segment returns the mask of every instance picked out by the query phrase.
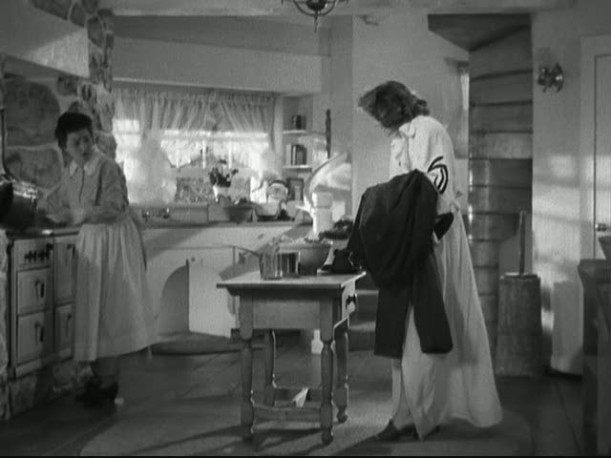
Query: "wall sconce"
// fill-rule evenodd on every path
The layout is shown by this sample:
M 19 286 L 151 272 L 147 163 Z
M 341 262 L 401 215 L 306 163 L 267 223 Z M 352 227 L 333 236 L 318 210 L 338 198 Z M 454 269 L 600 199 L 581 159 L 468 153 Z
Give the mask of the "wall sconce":
M 562 68 L 558 62 L 553 67 L 545 66 L 540 66 L 538 75 L 537 80 L 537 84 L 543 87 L 543 92 L 546 92 L 550 88 L 555 88 L 556 92 L 560 91 L 562 89 L 564 81 L 564 76 Z

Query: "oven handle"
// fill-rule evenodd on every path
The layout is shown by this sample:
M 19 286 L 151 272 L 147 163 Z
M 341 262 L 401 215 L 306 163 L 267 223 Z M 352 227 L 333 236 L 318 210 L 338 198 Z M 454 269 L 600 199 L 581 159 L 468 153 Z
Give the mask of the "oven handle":
M 71 326 L 70 326 L 72 318 L 72 313 L 69 313 L 66 319 L 66 323 L 65 327 L 66 327 L 65 331 L 65 335 L 68 336 L 70 335 Z
M 36 322 L 35 325 L 35 335 L 40 336 L 38 339 L 38 342 L 43 343 L 44 341 L 44 325 L 43 325 L 38 322 Z
M 35 282 L 35 287 L 37 295 L 39 300 L 44 300 L 45 296 L 45 282 L 37 279 Z

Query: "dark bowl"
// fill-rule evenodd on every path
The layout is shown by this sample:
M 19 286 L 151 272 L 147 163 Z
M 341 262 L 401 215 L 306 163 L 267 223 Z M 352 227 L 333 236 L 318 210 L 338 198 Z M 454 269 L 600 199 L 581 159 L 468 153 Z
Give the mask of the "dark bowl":
M 223 208 L 228 216 L 229 220 L 236 223 L 240 223 L 248 221 L 252 218 L 253 209 L 252 205 L 246 204 L 239 204 L 235 205 L 231 205 Z
M 607 261 L 611 262 L 611 235 L 604 235 L 606 236 L 602 236 L 598 237 L 599 242 L 604 254 Z

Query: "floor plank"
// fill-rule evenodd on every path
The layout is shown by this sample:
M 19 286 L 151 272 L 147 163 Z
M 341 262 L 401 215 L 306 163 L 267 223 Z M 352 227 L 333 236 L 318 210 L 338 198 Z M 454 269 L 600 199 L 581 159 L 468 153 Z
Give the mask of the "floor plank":
M 256 455 L 275 454 L 291 446 L 304 455 L 347 454 L 359 455 L 428 454 L 453 447 L 457 454 L 480 454 L 489 436 L 476 437 L 459 429 L 441 436 L 437 442 L 384 444 L 371 442 L 372 435 L 384 426 L 390 414 L 390 364 L 389 359 L 373 356 L 370 350 L 350 351 L 348 367 L 350 394 L 347 423 L 336 427 L 335 449 L 306 445 L 319 442 L 317 427 L 296 425 L 294 430 L 270 422 L 256 426 L 262 431 L 255 443 L 248 447 L 239 440 L 240 352 L 213 355 L 179 356 L 154 355 L 151 360 L 138 355 L 123 360 L 120 390 L 126 404 L 115 409 L 99 410 L 84 409 L 69 396 L 24 413 L 0 425 L 0 451 L 3 456 L 62 455 L 72 456 L 113 445 L 102 441 L 126 442 L 124 451 L 142 454 L 237 454 Z M 546 376 L 538 378 L 516 377 L 498 377 L 497 386 L 508 421 L 519 417 L 530 427 L 534 455 L 579 455 L 581 449 L 581 380 Z M 278 339 L 276 381 L 278 385 L 301 386 L 320 386 L 320 356 L 309 353 L 309 343 L 294 337 Z M 254 350 L 253 387 L 259 392 L 263 385 L 263 351 Z M 459 449 L 470 440 L 477 445 L 472 449 Z M 344 449 L 336 448 L 350 434 L 350 439 Z M 127 444 L 140 434 L 137 442 Z

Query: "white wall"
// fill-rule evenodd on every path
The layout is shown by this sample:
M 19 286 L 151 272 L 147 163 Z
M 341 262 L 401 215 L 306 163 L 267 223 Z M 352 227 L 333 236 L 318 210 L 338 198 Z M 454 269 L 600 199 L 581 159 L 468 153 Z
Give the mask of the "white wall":
M 197 16 L 159 17 L 149 16 L 143 17 L 135 16 L 115 16 L 113 20 L 115 35 L 122 38 L 151 39 L 162 41 L 205 44 L 205 45 L 247 49 L 256 49 L 274 52 L 285 52 L 297 54 L 329 56 L 329 28 L 321 25 L 315 33 L 312 19 L 306 19 L 307 25 L 296 24 L 287 18 L 258 16 L 247 17 Z
M 141 81 L 181 85 L 287 93 L 318 93 L 322 91 L 323 67 L 323 60 L 328 58 L 317 56 L 222 47 L 188 43 L 168 42 L 123 38 L 116 38 L 113 57 L 113 66 L 114 78 L 118 80 Z
M 581 258 L 592 257 L 591 241 L 582 239 L 583 209 L 580 204 L 587 189 L 580 181 L 580 171 L 587 167 L 586 160 L 580 153 L 580 49 L 582 37 L 594 35 L 611 34 L 611 3 L 607 0 L 578 0 L 573 8 L 539 13 L 533 17 L 533 53 L 536 61 L 541 49 L 547 48 L 553 59 L 561 64 L 565 73 L 565 85 L 560 93 L 544 92 L 536 85 L 534 92 L 533 185 L 533 233 L 534 271 L 541 277 L 545 315 L 544 326 L 551 327 L 555 316 L 553 331 L 552 366 L 559 370 L 581 373 L 582 312 L 581 285 L 576 268 Z
M 330 100 L 332 112 L 332 143 L 349 152 L 353 150 L 353 125 L 355 105 L 353 95 L 353 76 L 354 54 L 358 51 L 354 50 L 353 27 L 353 21 L 351 17 L 342 17 L 333 19 L 333 26 L 331 36 Z
M 468 53 L 428 30 L 426 12 L 421 9 L 402 10 L 381 20 L 379 25 L 368 25 L 358 18 L 354 18 L 354 38 L 352 107 L 356 110 L 356 101 L 365 90 L 387 80 L 397 80 L 404 83 L 428 101 L 432 115 L 447 126 L 455 116 L 457 108 L 461 106 L 461 94 L 456 69 L 445 60 L 468 60 Z M 353 136 L 354 154 L 354 177 L 353 208 L 357 208 L 360 197 L 367 187 L 388 179 L 389 139 L 369 116 L 359 111 L 354 114 Z

